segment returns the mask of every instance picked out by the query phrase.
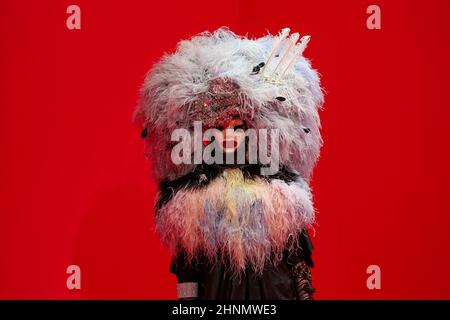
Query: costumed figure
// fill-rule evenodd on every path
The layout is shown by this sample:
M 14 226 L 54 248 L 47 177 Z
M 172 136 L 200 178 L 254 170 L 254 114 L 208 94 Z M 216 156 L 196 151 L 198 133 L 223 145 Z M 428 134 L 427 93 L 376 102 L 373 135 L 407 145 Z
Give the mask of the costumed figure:
M 282 29 L 279 34 L 253 39 L 236 35 L 224 26 L 213 32 L 204 32 L 178 43 L 176 50 L 173 54 L 166 53 L 150 70 L 141 89 L 141 97 L 135 115 L 142 125 L 146 153 L 152 160 L 154 175 L 159 185 L 155 206 L 155 225 L 160 238 L 173 255 L 169 270 L 177 277 L 178 299 L 312 299 L 314 291 L 310 269 L 313 265 L 311 243 L 307 230 L 314 222 L 314 209 L 309 184 L 313 167 L 317 161 L 322 143 L 318 111 L 324 102 L 318 74 L 303 54 L 310 37 L 291 34 L 289 28 Z

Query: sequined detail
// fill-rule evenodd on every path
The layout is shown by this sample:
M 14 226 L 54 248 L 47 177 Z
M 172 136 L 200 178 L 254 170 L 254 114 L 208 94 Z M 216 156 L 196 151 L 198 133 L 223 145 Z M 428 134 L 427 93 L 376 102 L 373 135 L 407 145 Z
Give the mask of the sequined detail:
M 202 124 L 207 127 L 214 127 L 231 119 L 236 116 L 240 116 L 243 110 L 241 98 L 240 87 L 235 82 L 228 78 L 217 78 L 209 81 L 209 86 L 208 91 L 198 95 L 198 98 L 190 107 L 189 113 L 194 121 L 202 121 Z
M 297 291 L 297 298 L 300 300 L 313 300 L 313 295 L 316 290 L 312 285 L 312 278 L 310 269 L 305 261 L 301 261 L 294 266 L 292 270 L 292 273 Z
M 177 284 L 177 293 L 178 299 L 180 299 L 198 297 L 198 283 L 196 282 L 183 282 Z

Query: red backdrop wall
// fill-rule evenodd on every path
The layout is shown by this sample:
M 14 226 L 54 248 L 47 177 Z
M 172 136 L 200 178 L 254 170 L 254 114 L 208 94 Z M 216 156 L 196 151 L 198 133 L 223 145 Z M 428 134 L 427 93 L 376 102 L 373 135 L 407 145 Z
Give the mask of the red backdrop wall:
M 153 231 L 152 208 L 156 187 L 150 173 L 151 163 L 144 158 L 140 130 L 130 122 L 144 74 L 164 51 L 172 51 L 177 41 L 203 31 L 227 25 L 236 33 L 257 37 L 286 27 L 313 36 L 305 55 L 321 73 L 327 101 L 321 114 L 325 145 L 313 178 L 313 188 L 318 220 L 314 238 L 316 267 L 313 273 L 318 299 L 337 299 L 450 298 L 450 224 L 449 79 L 449 2 L 444 0 L 390 1 L 381 0 L 325 1 L 189 1 L 48 1 L 2 0 L 0 8 L 0 298 L 65 299 L 69 298 L 140 299 L 175 298 L 175 277 L 169 273 L 170 256 Z M 81 266 L 81 290 L 68 290 L 66 286 L 66 267 L 72 264 Z M 368 30 L 366 9 L 371 3 L 381 7 L 382 30 Z M 81 30 L 68 30 L 66 9 L 71 3 L 81 7 Z M 372 264 L 381 266 L 381 290 L 368 290 L 366 267 Z

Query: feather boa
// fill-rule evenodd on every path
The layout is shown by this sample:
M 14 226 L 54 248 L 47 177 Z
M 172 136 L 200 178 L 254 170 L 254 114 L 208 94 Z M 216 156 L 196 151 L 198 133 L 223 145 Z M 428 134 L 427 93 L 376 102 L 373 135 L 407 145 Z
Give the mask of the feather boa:
M 295 180 L 283 176 L 270 179 L 255 175 L 249 176 L 240 167 L 222 169 L 214 178 L 200 173 L 198 183 L 208 183 L 197 188 L 190 185 L 178 186 L 176 190 L 168 186 L 165 186 L 173 191 L 170 198 L 158 203 L 156 214 L 156 228 L 163 243 L 170 248 L 175 255 L 181 252 L 185 253 L 189 263 L 201 255 L 214 264 L 218 252 L 224 264 L 233 275 L 240 274 L 248 265 L 256 272 L 261 274 L 266 263 L 271 262 L 276 264 L 282 259 L 284 250 L 292 252 L 299 248 L 298 238 L 302 230 L 314 221 L 314 211 L 310 191 L 307 183 L 297 176 Z M 160 188 L 158 195 L 159 201 L 164 197 Z

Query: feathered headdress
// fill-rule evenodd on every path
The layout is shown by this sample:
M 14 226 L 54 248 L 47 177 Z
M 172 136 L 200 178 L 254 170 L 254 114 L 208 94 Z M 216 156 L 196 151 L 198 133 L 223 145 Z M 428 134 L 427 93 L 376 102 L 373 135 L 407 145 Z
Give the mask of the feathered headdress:
M 318 74 L 302 54 L 309 40 L 309 36 L 300 37 L 298 33 L 289 35 L 290 30 L 286 27 L 276 36 L 268 35 L 254 40 L 236 35 L 227 28 L 223 27 L 213 32 L 203 32 L 189 39 L 180 41 L 174 54 L 166 54 L 153 67 L 147 75 L 141 90 L 141 97 L 135 116 L 142 121 L 148 155 L 154 155 L 154 170 L 156 178 L 160 181 L 167 179 L 172 180 L 193 170 L 194 164 L 174 165 L 170 158 L 172 148 L 171 133 L 176 128 L 193 128 L 193 121 L 200 120 L 209 125 L 239 114 L 253 129 L 270 129 L 275 128 L 279 130 L 279 148 L 280 164 L 299 172 L 303 178 L 308 179 L 319 154 L 322 143 L 318 110 L 324 101 Z

